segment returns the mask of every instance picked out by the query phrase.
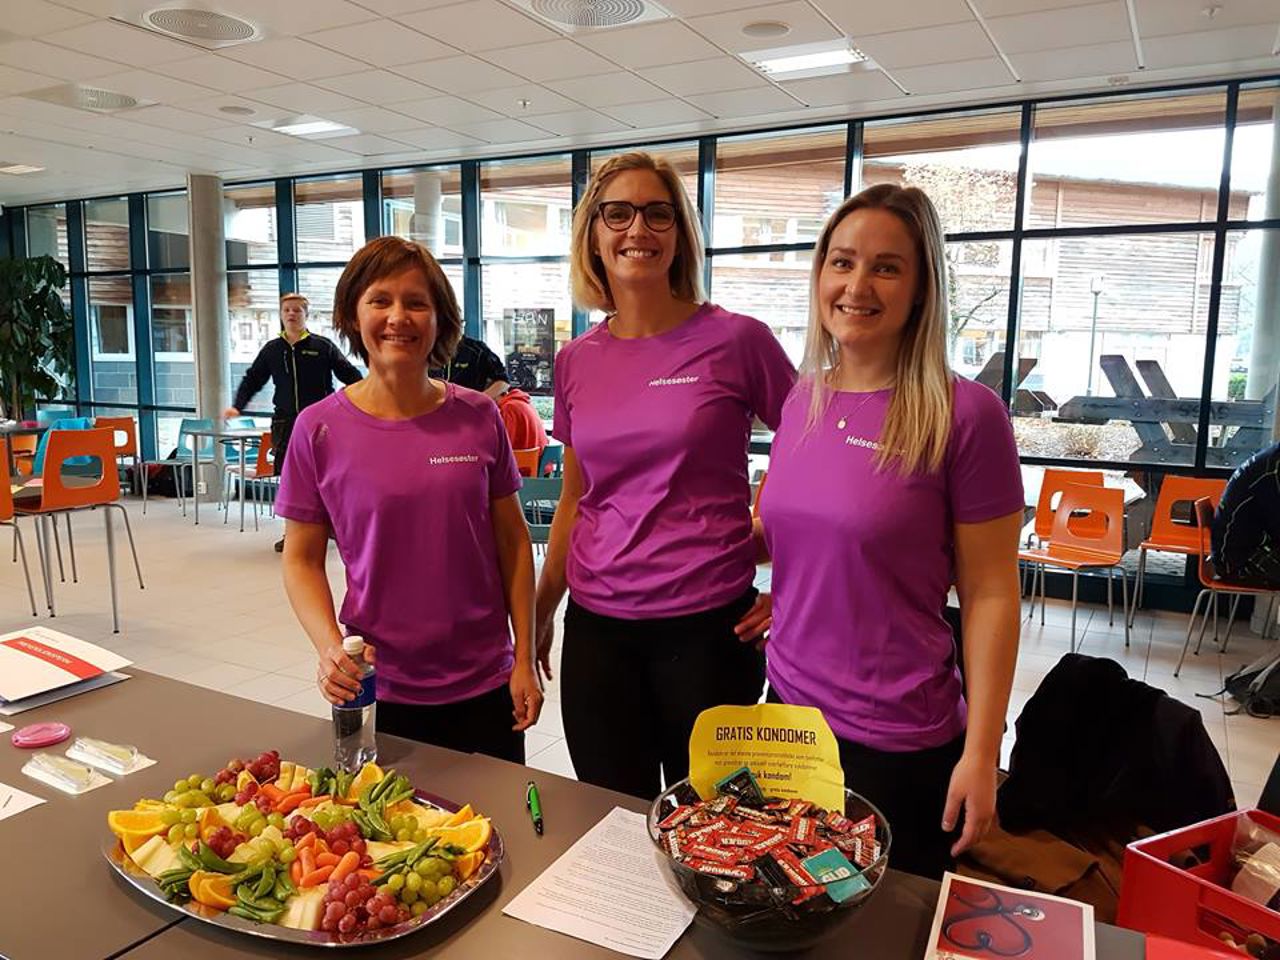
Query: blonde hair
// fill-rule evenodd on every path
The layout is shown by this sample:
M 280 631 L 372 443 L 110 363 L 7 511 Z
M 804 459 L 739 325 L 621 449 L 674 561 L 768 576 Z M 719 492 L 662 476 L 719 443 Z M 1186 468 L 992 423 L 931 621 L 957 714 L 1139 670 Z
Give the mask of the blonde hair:
M 811 397 L 805 431 L 813 430 L 832 398 L 828 379 L 839 366 L 840 346 L 822 324 L 819 282 L 834 231 L 849 214 L 861 209 L 880 209 L 893 213 L 904 225 L 915 242 L 919 265 L 920 285 L 917 300 L 903 332 L 896 362 L 895 388 L 879 439 L 876 465 L 881 470 L 892 464 L 904 476 L 920 471 L 935 472 L 942 466 L 951 427 L 954 386 L 946 349 L 947 295 L 943 234 L 935 208 L 925 193 L 918 188 L 881 184 L 866 189 L 843 202 L 826 222 L 816 245 L 810 277 L 810 315 L 801 375 L 811 381 Z
M 593 228 L 601 196 L 610 180 L 618 174 L 632 170 L 647 170 L 657 175 L 666 186 L 676 210 L 676 253 L 668 274 L 671 293 L 680 300 L 701 304 L 706 299 L 703 284 L 703 240 L 698 216 L 676 171 L 667 159 L 637 151 L 614 156 L 601 165 L 591 179 L 574 213 L 572 229 L 570 268 L 573 300 L 581 309 L 611 311 L 614 307 L 608 279 L 601 258 L 593 250 Z
M 283 306 L 286 302 L 293 301 L 299 301 L 302 305 L 304 312 L 309 313 L 309 301 L 307 297 L 297 292 L 289 292 L 280 296 L 280 305 Z

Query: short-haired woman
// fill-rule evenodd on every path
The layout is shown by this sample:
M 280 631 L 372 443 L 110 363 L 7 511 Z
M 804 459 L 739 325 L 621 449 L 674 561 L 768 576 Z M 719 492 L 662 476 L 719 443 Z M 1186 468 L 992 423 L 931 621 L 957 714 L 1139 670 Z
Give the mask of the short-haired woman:
M 1017 452 L 1006 408 L 987 387 L 952 375 L 947 360 L 947 301 L 942 232 L 933 205 L 920 190 L 880 184 L 844 202 L 827 221 L 817 244 L 812 268 L 810 324 L 800 382 L 785 406 L 760 504 L 765 542 L 773 561 L 772 628 L 767 650 L 771 699 L 820 707 L 840 742 L 846 783 L 881 807 L 893 827 L 893 864 L 907 871 L 938 877 L 952 856 L 979 839 L 993 819 L 998 758 L 1019 637 L 1017 547 L 1023 503 Z M 965 673 L 963 685 L 944 608 L 953 582 L 960 599 Z M 951 836 L 963 808 L 963 835 Z
M 347 589 L 340 618 L 349 633 L 362 635 L 377 657 L 378 730 L 450 748 L 524 762 L 524 730 L 536 721 L 543 701 L 533 662 L 533 552 L 517 494 L 521 482 L 507 436 L 494 402 L 480 393 L 428 378 L 428 367 L 446 362 L 461 334 L 461 318 L 451 286 L 431 254 L 419 244 L 390 236 L 369 242 L 351 259 L 336 285 L 334 328 L 367 365 L 370 373 L 358 383 L 307 408 L 299 417 L 275 509 L 288 520 L 283 574 L 290 602 L 319 657 L 317 681 L 326 699 L 338 705 L 358 692 L 358 667 L 345 653 L 324 564 L 330 529 L 346 568 Z
M 763 657 L 733 631 L 755 601 L 747 449 L 754 416 L 775 427 L 795 372 L 770 329 L 758 321 L 706 303 L 702 286 L 702 242 L 697 216 L 671 164 L 643 153 L 628 153 L 606 161 L 593 177 L 574 215 L 571 256 L 572 287 L 578 306 L 608 312 L 603 322 L 562 349 L 556 360 L 553 435 L 564 443 L 563 490 L 553 522 L 537 601 L 539 662 L 548 676 L 554 612 L 568 589 L 561 665 L 563 723 L 570 756 L 579 779 L 648 799 L 687 774 L 689 733 L 699 711 L 718 704 L 754 704 L 763 690 Z

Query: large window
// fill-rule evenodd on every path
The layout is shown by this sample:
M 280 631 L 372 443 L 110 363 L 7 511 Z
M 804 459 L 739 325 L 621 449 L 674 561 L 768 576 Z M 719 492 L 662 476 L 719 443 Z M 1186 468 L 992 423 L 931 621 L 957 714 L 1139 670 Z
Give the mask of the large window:
M 679 176 L 692 205 L 696 208 L 698 201 L 698 184 L 699 150 L 696 142 L 665 144 L 646 151 L 657 157 L 665 159 L 671 163 Z M 608 159 L 630 151 L 625 149 L 591 151 L 590 168 L 593 176 Z
M 84 205 L 84 219 L 87 271 L 92 272 L 125 271 L 130 270 L 130 230 L 127 198 L 121 197 L 111 199 L 87 201 Z
M 296 259 L 298 263 L 321 262 L 344 262 L 365 243 L 362 177 L 352 176 L 297 181 L 294 186 Z
M 105 403 L 136 403 L 138 399 L 132 289 L 130 276 L 90 278 L 88 285 L 89 299 L 88 309 L 90 342 L 91 395 L 94 400 Z
M 568 252 L 572 215 L 572 200 L 570 158 L 564 155 L 529 161 L 507 161 L 482 164 L 480 170 L 481 202 L 481 253 L 485 256 L 565 256 Z
M 483 338 L 506 364 L 509 382 L 530 393 L 551 393 L 554 352 L 571 338 L 572 313 L 569 292 L 569 271 L 567 262 L 488 264 L 483 267 L 481 286 L 483 293 Z
M 274 182 L 224 188 L 224 228 L 227 250 L 227 263 L 229 267 L 235 267 L 277 263 L 279 259 L 277 237 L 278 222 Z
M 229 271 L 227 277 L 228 315 L 228 330 L 230 338 L 231 392 L 236 390 L 243 376 L 263 345 L 280 333 L 279 303 L 279 274 L 275 268 L 251 270 Z M 269 387 L 262 391 L 250 402 L 253 411 L 270 411 L 271 396 Z
M 154 195 L 148 197 L 147 212 L 148 263 L 152 269 L 179 269 L 189 267 L 189 227 L 187 198 L 185 193 Z
M 26 214 L 27 248 L 30 257 L 49 256 L 61 262 L 65 268 L 70 269 L 67 238 L 66 204 L 53 204 L 45 206 L 28 208 Z M 64 288 L 64 296 L 70 297 Z
M 1237 109 L 1237 121 L 1234 134 L 1230 183 L 1234 200 L 1241 195 L 1247 198 L 1245 217 L 1250 220 L 1280 219 L 1280 190 L 1267 190 L 1280 142 L 1280 82 L 1245 87 L 1240 91 Z
M 412 239 L 427 247 L 437 259 L 460 258 L 463 254 L 460 166 L 450 165 L 383 172 L 382 178 L 382 223 L 385 234 Z
M 812 250 L 787 253 L 785 261 L 775 254 L 744 254 L 712 258 L 712 300 L 726 309 L 753 316 L 767 323 L 777 336 L 792 363 L 799 367 L 803 354 L 809 313 L 809 278 Z

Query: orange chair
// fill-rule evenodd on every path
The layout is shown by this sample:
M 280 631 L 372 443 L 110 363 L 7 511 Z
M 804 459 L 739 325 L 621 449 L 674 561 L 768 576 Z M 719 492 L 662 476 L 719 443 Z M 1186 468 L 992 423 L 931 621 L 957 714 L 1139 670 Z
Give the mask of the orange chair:
M 541 455 L 541 450 L 537 448 L 513 450 L 518 469 L 521 476 L 531 478 L 537 476 L 537 472 Z
M 1197 556 L 1201 553 L 1201 536 L 1196 521 L 1194 503 L 1201 498 L 1209 498 L 1215 510 L 1225 489 L 1226 479 L 1196 478 L 1168 475 L 1164 479 L 1156 502 L 1150 536 L 1140 544 L 1134 601 L 1130 616 L 1130 625 L 1142 601 L 1147 551 L 1151 550 Z M 1188 520 L 1179 519 L 1184 509 Z
M 273 454 L 271 431 L 264 431 L 257 443 L 257 457 L 253 466 L 246 465 L 242 473 L 240 463 L 227 463 L 225 467 L 225 479 L 236 478 L 238 482 L 253 484 L 251 488 L 254 492 L 254 528 L 256 532 L 259 528 L 258 514 L 261 506 L 261 485 L 276 478 Z M 228 523 L 231 484 L 223 482 L 223 502 L 224 524 Z
M 1198 656 L 1209 619 L 1209 608 L 1212 603 L 1216 625 L 1218 594 L 1227 594 L 1233 596 L 1227 631 L 1219 650 L 1224 650 L 1229 639 L 1231 627 L 1240 598 L 1247 595 L 1257 597 L 1271 595 L 1277 591 L 1233 582 L 1218 577 L 1211 562 L 1211 529 L 1215 508 L 1213 500 L 1208 496 L 1195 500 L 1194 510 L 1199 540 L 1197 572 L 1202 588 L 1194 604 L 1183 649 L 1174 673 L 1177 678 L 1185 658 L 1202 600 L 1206 603 L 1195 652 Z
M 762 474 L 753 499 L 752 508 L 752 516 L 753 520 L 759 517 L 759 511 L 760 501 L 768 475 L 767 469 Z
M 0 485 L 0 526 L 12 527 L 14 534 L 14 544 L 15 562 L 20 556 L 33 615 L 38 615 L 25 549 L 20 529 L 16 519 L 12 488 L 7 477 L 5 482 Z M 4 458 L 5 453 L 4 446 L 6 442 L 4 438 L 0 438 L 0 461 Z
M 139 453 L 137 437 L 137 424 L 133 417 L 100 417 L 94 417 L 93 424 L 95 428 L 112 428 L 117 464 L 121 458 L 131 458 L 133 465 L 133 488 L 136 493 L 140 482 Z
M 15 505 L 18 513 L 32 516 L 36 519 L 37 539 L 47 603 L 51 616 L 56 616 L 50 555 L 50 530 L 45 524 L 55 525 L 57 514 L 68 515 L 73 512 L 104 508 L 109 574 L 113 613 L 113 632 L 119 632 L 118 598 L 114 558 L 114 532 L 111 522 L 110 508 L 119 509 L 123 515 L 140 587 L 144 586 L 127 512 L 119 502 L 120 489 L 118 472 L 107 465 L 115 463 L 114 431 L 107 427 L 85 430 L 51 430 L 48 434 L 44 469 L 38 496 L 20 498 Z M 100 476 L 62 476 L 64 462 L 76 457 L 89 457 L 99 460 Z
M 39 438 L 34 435 L 20 435 L 9 438 L 15 468 L 19 476 L 30 476 L 33 472 L 33 464 L 38 445 Z
M 1040 573 L 1042 618 L 1043 623 L 1045 598 L 1044 593 L 1045 569 L 1050 566 L 1068 569 L 1072 574 L 1072 617 L 1071 652 L 1075 652 L 1075 632 L 1079 572 L 1088 569 L 1107 569 L 1109 609 L 1111 605 L 1112 578 L 1117 568 L 1121 576 L 1126 648 L 1129 644 L 1127 576 L 1120 564 L 1123 555 L 1124 515 L 1124 495 L 1121 489 L 1079 484 L 1065 484 L 1046 546 L 1019 550 L 1019 559 L 1036 566 Z
M 1102 471 L 1090 470 L 1073 470 L 1057 468 L 1045 468 L 1034 514 L 1033 532 L 1028 536 L 1026 547 L 1030 548 L 1033 544 L 1044 547 L 1050 538 L 1056 515 L 1057 499 L 1067 484 L 1079 484 L 1100 487 L 1104 486 L 1104 477 Z M 1031 572 L 1030 595 L 1027 618 L 1032 619 L 1035 604 L 1036 568 L 1028 563 Z M 1078 524 L 1085 518 L 1077 518 L 1076 529 L 1081 532 L 1085 530 Z

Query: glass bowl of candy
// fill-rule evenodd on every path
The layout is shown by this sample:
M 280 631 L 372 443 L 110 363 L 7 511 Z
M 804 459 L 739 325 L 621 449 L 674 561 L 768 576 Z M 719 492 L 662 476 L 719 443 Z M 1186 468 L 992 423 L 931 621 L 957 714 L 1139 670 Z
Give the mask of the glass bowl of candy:
M 686 896 L 698 907 L 696 922 L 714 929 L 744 947 L 766 951 L 802 950 L 825 938 L 858 911 L 874 893 L 887 869 L 892 831 L 882 813 L 866 799 L 846 788 L 843 810 L 825 810 L 808 801 L 766 798 L 745 769 L 734 776 L 748 788 L 702 799 L 686 779 L 665 790 L 652 804 L 647 820 L 649 834 Z

